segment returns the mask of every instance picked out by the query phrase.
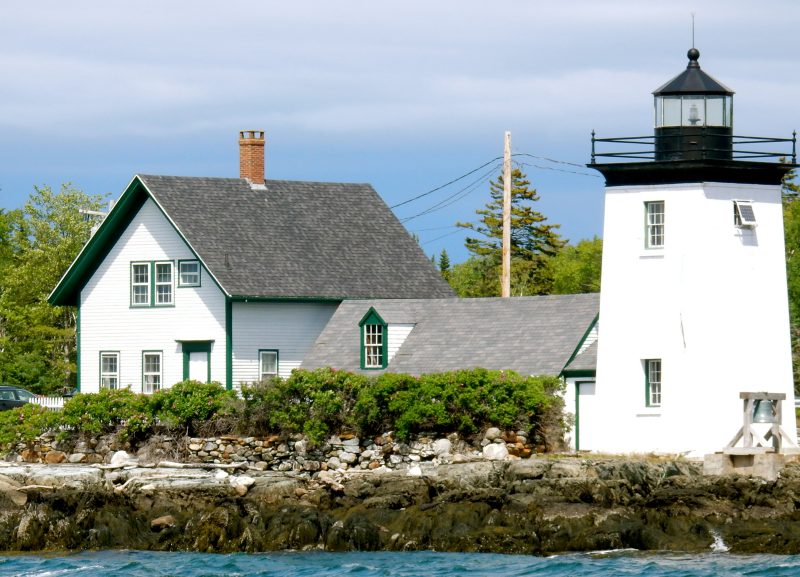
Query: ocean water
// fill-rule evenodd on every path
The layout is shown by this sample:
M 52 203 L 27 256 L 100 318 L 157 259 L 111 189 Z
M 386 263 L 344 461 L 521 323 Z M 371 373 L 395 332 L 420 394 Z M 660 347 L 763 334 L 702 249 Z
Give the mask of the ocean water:
M 329 577 L 338 576 L 375 577 L 449 577 L 454 576 L 521 577 L 615 577 L 636 576 L 659 577 L 800 577 L 800 556 L 751 555 L 747 556 L 713 553 L 699 555 L 661 553 L 657 554 L 626 551 L 541 557 L 511 555 L 419 552 L 397 553 L 290 553 L 233 554 L 171 553 L 135 551 L 100 551 L 66 554 L 24 555 L 20 554 L 0 555 L 0 575 L 20 577 L 215 577 L 226 576 L 257 577 Z

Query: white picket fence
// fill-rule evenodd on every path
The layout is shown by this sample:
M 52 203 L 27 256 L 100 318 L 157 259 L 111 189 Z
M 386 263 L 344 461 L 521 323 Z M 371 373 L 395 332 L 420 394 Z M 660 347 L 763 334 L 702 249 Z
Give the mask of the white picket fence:
M 62 409 L 65 401 L 64 397 L 58 396 L 38 396 L 33 398 L 29 401 L 30 403 L 37 404 L 52 410 L 58 410 Z

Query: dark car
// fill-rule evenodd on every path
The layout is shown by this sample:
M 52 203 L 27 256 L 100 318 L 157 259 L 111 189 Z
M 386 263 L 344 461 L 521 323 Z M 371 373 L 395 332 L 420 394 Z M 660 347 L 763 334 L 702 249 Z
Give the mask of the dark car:
M 5 410 L 9 410 L 23 405 L 36 396 L 32 393 L 19 387 L 6 385 L 0 385 L 0 411 Z

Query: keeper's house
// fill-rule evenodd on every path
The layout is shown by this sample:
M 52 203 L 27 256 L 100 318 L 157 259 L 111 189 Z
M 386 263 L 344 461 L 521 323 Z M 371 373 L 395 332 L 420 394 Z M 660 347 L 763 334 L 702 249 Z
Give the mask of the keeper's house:
M 300 364 L 343 300 L 371 298 L 420 299 L 452 297 L 452 290 L 370 185 L 264 180 L 264 139 L 262 131 L 243 131 L 240 136 L 240 178 L 205 178 L 137 175 L 51 293 L 50 304 L 78 306 L 78 387 L 83 393 L 124 386 L 147 394 L 187 378 L 225 383 L 228 388 L 277 374 L 285 377 Z

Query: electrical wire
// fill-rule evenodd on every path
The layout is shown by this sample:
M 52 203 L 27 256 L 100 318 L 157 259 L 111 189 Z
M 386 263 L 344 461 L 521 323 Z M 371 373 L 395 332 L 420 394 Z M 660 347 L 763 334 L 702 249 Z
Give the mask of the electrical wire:
M 461 231 L 460 227 L 459 229 L 434 238 L 420 243 L 420 245 L 425 245 L 432 242 L 439 240 L 446 237 L 451 236 Z
M 443 226 L 426 228 L 420 229 L 410 230 L 409 232 L 415 233 L 422 232 L 426 232 L 438 230 L 442 230 L 455 227 L 457 225 L 446 225 L 448 226 Z
M 400 203 L 390 206 L 390 210 L 404 205 L 429 195 L 467 177 L 492 163 L 502 159 L 502 157 L 497 157 L 470 171 L 446 183 L 428 191 Z
M 430 195 L 451 185 L 471 175 L 494 162 L 503 159 L 499 156 L 492 159 L 470 171 L 439 186 L 401 202 L 390 206 L 391 210 Z M 585 169 L 584 165 L 536 155 L 524 152 L 516 152 L 511 155 L 512 157 L 523 156 L 558 164 L 566 165 Z M 550 170 L 586 176 L 599 178 L 599 175 L 590 173 L 553 168 L 536 164 L 529 163 L 522 165 L 545 170 Z
M 477 179 L 448 197 L 426 209 L 414 215 L 401 219 L 401 223 L 405 223 L 421 216 L 437 211 L 458 201 L 465 197 L 472 192 L 481 184 L 489 178 L 501 165 L 495 165 L 490 170 L 483 174 Z
M 537 164 L 521 162 L 520 161 L 519 166 L 526 166 L 530 167 L 544 170 L 548 170 L 566 173 L 575 174 L 583 176 L 594 177 L 599 178 L 600 175 L 582 172 L 568 170 L 551 167 L 544 166 Z
M 555 159 L 534 155 L 533 154 L 520 152 L 521 153 L 513 153 L 512 156 L 525 156 L 554 163 L 563 164 L 580 168 L 585 168 L 585 165 Z

